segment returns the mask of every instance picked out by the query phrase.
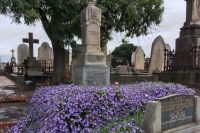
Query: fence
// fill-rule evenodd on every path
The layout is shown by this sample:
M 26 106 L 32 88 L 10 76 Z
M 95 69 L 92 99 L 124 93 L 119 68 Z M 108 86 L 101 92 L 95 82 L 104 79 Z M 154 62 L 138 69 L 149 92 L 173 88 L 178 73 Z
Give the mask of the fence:
M 176 51 L 176 53 L 173 49 L 173 51 L 168 51 L 166 48 L 164 51 L 164 71 L 171 71 L 184 70 L 182 71 L 189 70 L 200 70 L 200 46 L 196 46 L 191 49 L 192 50 L 184 51 L 180 51 L 182 52 Z
M 42 75 L 52 75 L 54 70 L 53 63 L 54 62 L 48 61 L 42 61 L 40 62 L 42 69 L 42 73 L 41 71 Z M 17 66 L 18 71 L 18 75 L 24 75 L 28 76 L 27 71 L 28 69 L 34 67 L 32 66 L 28 67 L 25 61 L 24 65 L 21 65 Z

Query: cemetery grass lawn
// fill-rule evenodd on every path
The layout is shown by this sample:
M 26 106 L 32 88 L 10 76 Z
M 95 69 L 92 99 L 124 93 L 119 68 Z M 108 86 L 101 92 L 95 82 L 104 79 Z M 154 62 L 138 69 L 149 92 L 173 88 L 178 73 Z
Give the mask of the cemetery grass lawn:
M 18 121 L 16 125 L 12 128 L 12 132 L 48 132 L 52 133 L 57 132 L 87 132 L 91 133 L 96 132 L 104 133 L 105 132 L 113 132 L 117 133 L 124 132 L 138 133 L 142 133 L 143 131 L 141 127 L 143 116 L 147 102 L 155 100 L 157 98 L 173 94 L 188 95 L 194 95 L 195 91 L 179 84 L 156 82 L 158 83 L 150 82 L 141 82 L 141 83 L 125 85 L 97 86 L 84 86 L 68 85 L 50 86 L 38 88 L 30 101 L 29 106 L 26 110 L 26 115 L 22 119 Z

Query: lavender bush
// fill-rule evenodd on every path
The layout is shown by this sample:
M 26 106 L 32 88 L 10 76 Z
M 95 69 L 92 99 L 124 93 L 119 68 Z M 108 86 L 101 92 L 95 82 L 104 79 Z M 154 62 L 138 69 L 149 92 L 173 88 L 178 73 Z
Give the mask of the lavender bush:
M 178 84 L 174 84 L 170 83 L 168 84 L 160 82 L 156 83 L 148 82 L 136 83 L 138 84 L 115 86 L 117 85 L 109 86 L 87 86 L 89 87 L 82 86 L 68 85 L 52 86 L 40 88 L 36 91 L 31 100 L 29 106 L 26 111 L 26 116 L 17 122 L 17 124 L 13 127 L 12 132 L 19 133 L 25 132 L 27 133 L 31 132 L 48 133 L 62 133 L 73 132 L 71 133 L 80 132 L 100 132 L 102 127 L 106 125 L 110 132 L 119 132 L 123 131 L 132 132 L 142 132 L 142 131 L 130 116 L 133 116 L 136 112 L 145 110 L 145 106 L 147 102 L 154 99 L 172 94 L 194 95 L 194 90 L 186 88 L 186 87 Z M 120 119 L 128 117 L 128 120 Z M 114 120 L 115 124 L 111 124 Z

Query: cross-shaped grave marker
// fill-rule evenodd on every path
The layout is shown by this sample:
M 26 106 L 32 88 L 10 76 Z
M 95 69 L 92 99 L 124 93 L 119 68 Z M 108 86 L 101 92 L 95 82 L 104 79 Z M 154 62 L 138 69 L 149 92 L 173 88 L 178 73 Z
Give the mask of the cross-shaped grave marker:
M 12 57 L 14 57 L 14 52 L 15 52 L 12 48 L 11 53 L 12 51 Z
M 27 38 L 23 38 L 23 43 L 29 43 L 29 47 L 30 57 L 33 57 L 33 44 L 36 43 L 37 43 L 38 45 L 39 41 L 38 39 L 33 39 L 33 33 L 30 33 L 29 31 L 29 37 Z

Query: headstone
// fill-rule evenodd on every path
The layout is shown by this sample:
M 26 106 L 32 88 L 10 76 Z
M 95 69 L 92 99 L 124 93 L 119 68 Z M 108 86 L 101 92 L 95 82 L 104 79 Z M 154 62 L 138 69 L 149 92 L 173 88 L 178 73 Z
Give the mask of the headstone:
M 101 52 L 100 43 L 100 36 L 101 16 L 101 10 L 95 6 L 95 0 L 88 0 L 87 2 L 87 6 L 86 8 L 82 10 L 80 17 L 81 21 L 81 28 L 82 42 L 83 48 L 82 52 L 77 60 L 76 66 L 74 68 L 74 75 L 73 80 L 75 84 L 88 85 L 94 84 L 103 85 L 108 85 L 110 81 L 110 72 L 109 68 L 106 64 L 106 59 L 105 54 Z
M 128 72 L 128 66 L 126 65 L 119 65 L 118 67 L 117 65 L 116 72 L 118 74 L 127 74 Z
M 144 56 L 144 52 L 142 48 L 140 47 L 138 47 L 135 52 L 132 53 L 132 57 L 131 61 L 133 68 L 134 71 L 139 71 L 144 70 L 144 60 L 145 62 Z
M 39 48 L 38 49 L 38 59 L 41 60 L 46 60 L 44 61 L 49 60 L 47 61 L 52 60 L 53 60 L 53 50 L 49 45 L 47 42 L 43 42 Z
M 113 57 L 111 60 L 111 67 L 114 68 L 115 68 L 120 65 L 124 65 L 128 66 L 128 60 L 124 58 L 120 57 Z
M 164 40 L 161 36 L 157 36 L 152 45 L 151 52 L 151 57 L 149 69 L 149 72 L 148 72 L 150 75 L 156 71 L 157 72 L 162 72 L 164 69 L 164 56 L 165 44 Z
M 20 44 L 17 49 L 17 53 L 18 63 L 19 65 L 25 62 L 23 61 L 26 60 L 29 56 L 29 49 L 27 45 L 25 44 Z
M 174 94 L 176 95 L 172 95 L 157 99 L 156 101 L 151 101 L 147 104 L 143 122 L 143 128 L 146 132 L 151 133 L 155 133 L 166 132 L 175 133 L 175 131 L 178 133 L 191 133 L 194 131 L 200 131 L 200 124 L 197 122 L 200 122 L 200 97 L 196 96 L 188 95 L 180 95 Z M 186 125 L 188 124 L 192 124 L 188 126 L 186 127 L 180 128 L 180 126 Z
M 6 65 L 4 62 L 1 62 L 0 65 L 0 70 L 3 71 Z
M 37 60 L 36 59 L 33 55 L 33 44 L 35 43 L 39 43 L 39 40 L 37 39 L 33 39 L 33 33 L 29 33 L 29 38 L 23 38 L 23 42 L 25 43 L 29 43 L 29 47 L 30 57 L 28 57 L 25 63 L 25 66 L 27 70 L 25 71 L 27 71 L 27 75 L 30 76 L 37 76 L 42 75 L 42 68 L 41 63 Z

